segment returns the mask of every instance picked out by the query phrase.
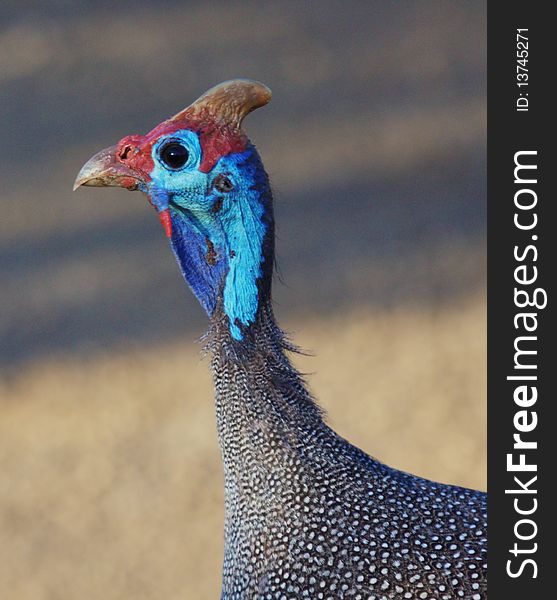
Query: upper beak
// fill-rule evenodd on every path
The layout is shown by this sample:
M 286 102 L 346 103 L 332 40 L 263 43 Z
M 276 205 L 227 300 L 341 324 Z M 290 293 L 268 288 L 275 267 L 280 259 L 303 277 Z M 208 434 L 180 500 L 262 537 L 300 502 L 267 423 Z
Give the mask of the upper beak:
M 137 173 L 124 164 L 119 161 L 117 157 L 117 146 L 111 146 L 111 147 L 101 150 L 86 162 L 78 174 L 73 187 L 74 192 L 79 186 L 114 186 L 123 187 L 129 190 L 133 190 L 137 189 L 141 181 Z

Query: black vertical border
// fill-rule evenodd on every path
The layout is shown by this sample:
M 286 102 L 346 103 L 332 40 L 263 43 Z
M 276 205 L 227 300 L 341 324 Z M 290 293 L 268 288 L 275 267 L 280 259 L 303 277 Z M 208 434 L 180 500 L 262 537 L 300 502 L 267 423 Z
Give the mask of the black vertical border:
M 551 209 L 557 200 L 552 179 L 557 178 L 556 141 L 557 25 L 550 13 L 553 3 L 538 1 L 492 1 L 487 4 L 488 22 L 488 481 L 489 503 L 489 568 L 488 587 L 490 600 L 557 598 L 557 540 L 556 536 L 557 504 L 554 491 L 557 487 L 557 422 L 552 408 L 556 400 L 557 360 L 556 331 L 553 305 L 557 302 L 554 285 L 557 269 L 557 211 Z M 514 404 L 513 393 L 516 383 L 506 379 L 513 371 L 515 328 L 512 320 L 518 310 L 514 305 L 514 245 L 523 247 L 529 243 L 532 232 L 522 232 L 514 227 L 514 194 L 518 188 L 514 181 L 514 153 L 522 150 L 537 150 L 537 217 L 538 279 L 536 286 L 543 287 L 548 293 L 548 307 L 538 311 L 537 374 L 538 400 L 534 408 L 538 417 L 538 424 L 532 438 L 538 442 L 538 449 L 528 455 L 537 463 L 536 482 L 538 509 L 532 517 L 537 522 L 537 552 L 522 557 L 535 559 L 538 570 L 537 578 L 532 578 L 533 568 L 525 568 L 523 576 L 511 579 L 505 570 L 515 541 L 514 525 L 521 517 L 514 511 L 512 495 L 505 494 L 505 489 L 513 489 L 513 475 L 506 471 L 506 456 L 512 449 L 514 428 L 513 417 L 519 408 Z M 529 41 L 528 70 L 528 112 L 517 112 L 516 100 L 520 91 L 516 84 L 516 32 L 517 28 L 527 28 Z M 532 542 L 522 542 L 525 548 Z

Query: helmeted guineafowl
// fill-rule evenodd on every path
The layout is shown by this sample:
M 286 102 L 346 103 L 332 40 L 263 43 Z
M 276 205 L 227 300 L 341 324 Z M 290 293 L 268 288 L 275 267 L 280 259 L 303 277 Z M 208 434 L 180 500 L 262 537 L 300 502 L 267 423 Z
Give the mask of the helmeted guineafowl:
M 222 588 L 223 600 L 268 599 L 455 599 L 479 600 L 486 597 L 486 497 L 484 493 L 428 481 L 388 467 L 347 442 L 326 425 L 321 412 L 285 353 L 293 349 L 275 322 L 270 300 L 274 253 L 274 231 L 272 195 L 260 157 L 240 126 L 247 113 L 268 103 L 272 94 L 266 86 L 251 80 L 235 80 L 218 85 L 182 111 L 145 135 L 129 136 L 91 158 L 78 175 L 75 185 L 117 186 L 144 191 L 158 213 L 184 277 L 211 319 L 206 344 L 212 355 L 218 431 L 225 476 L 225 547 Z

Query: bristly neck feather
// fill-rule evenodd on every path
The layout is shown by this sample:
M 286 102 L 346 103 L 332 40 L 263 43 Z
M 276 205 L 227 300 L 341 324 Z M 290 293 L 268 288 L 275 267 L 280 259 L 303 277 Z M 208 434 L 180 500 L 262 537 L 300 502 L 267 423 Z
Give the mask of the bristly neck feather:
M 323 413 L 308 391 L 303 377 L 290 362 L 287 353 L 299 351 L 288 340 L 276 323 L 269 298 L 260 307 L 256 320 L 243 340 L 239 342 L 230 335 L 226 317 L 218 308 L 206 338 L 206 350 L 212 354 L 212 367 L 216 398 L 217 429 L 225 468 L 225 476 L 235 481 L 242 479 L 251 454 L 261 452 L 261 446 L 256 439 L 262 431 L 268 439 L 277 439 L 277 452 L 283 455 L 286 447 L 289 455 L 296 456 L 313 435 L 330 431 L 323 421 Z M 269 462 L 277 458 L 268 456 Z

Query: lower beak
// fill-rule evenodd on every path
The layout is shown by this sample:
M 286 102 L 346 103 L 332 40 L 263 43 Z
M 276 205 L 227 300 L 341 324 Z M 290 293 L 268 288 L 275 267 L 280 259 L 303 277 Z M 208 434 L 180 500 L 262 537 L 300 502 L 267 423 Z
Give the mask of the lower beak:
M 73 187 L 74 192 L 79 186 L 95 186 L 99 187 L 110 186 L 122 187 L 132 191 L 137 189 L 141 181 L 136 172 L 131 169 L 117 159 L 117 146 L 111 146 L 111 147 L 101 150 L 86 162 L 78 174 Z

